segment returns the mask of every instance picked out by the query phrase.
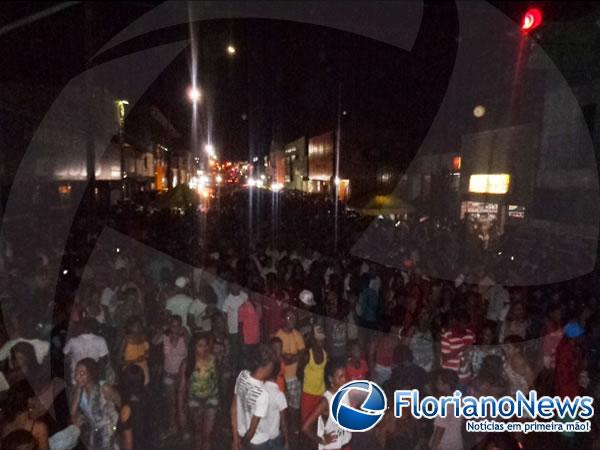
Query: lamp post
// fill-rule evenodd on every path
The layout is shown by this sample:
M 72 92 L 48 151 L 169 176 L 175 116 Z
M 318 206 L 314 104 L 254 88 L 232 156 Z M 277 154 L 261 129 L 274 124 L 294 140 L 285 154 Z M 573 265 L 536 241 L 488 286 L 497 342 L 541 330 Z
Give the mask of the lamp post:
M 121 192 L 121 200 L 125 200 L 126 196 L 125 182 L 126 176 L 125 160 L 124 147 L 124 136 L 125 114 L 125 106 L 129 104 L 128 100 L 121 99 L 116 101 L 117 107 L 119 127 L 119 135 L 120 157 L 120 170 Z

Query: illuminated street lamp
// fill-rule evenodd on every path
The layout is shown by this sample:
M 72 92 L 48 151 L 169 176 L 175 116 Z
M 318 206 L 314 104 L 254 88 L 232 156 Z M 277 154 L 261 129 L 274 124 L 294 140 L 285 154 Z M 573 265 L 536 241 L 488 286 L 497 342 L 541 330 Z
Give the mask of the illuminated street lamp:
M 193 102 L 191 103 L 196 103 L 200 101 L 202 94 L 199 88 L 193 86 L 188 89 L 188 98 Z
M 477 118 L 482 118 L 486 113 L 486 108 L 482 105 L 477 105 L 473 110 L 473 115 Z
M 236 54 L 237 51 L 236 48 L 232 45 L 231 44 L 227 46 L 227 53 L 232 56 Z
M 251 177 L 249 179 L 248 177 L 247 183 L 249 187 L 254 187 L 257 183 L 255 179 Z
M 205 150 L 208 155 L 210 156 L 214 156 L 215 154 L 215 149 L 213 145 L 211 144 L 206 144 L 205 146 Z
M 222 183 L 223 180 L 221 175 L 217 175 L 215 178 L 216 183 L 218 184 Z

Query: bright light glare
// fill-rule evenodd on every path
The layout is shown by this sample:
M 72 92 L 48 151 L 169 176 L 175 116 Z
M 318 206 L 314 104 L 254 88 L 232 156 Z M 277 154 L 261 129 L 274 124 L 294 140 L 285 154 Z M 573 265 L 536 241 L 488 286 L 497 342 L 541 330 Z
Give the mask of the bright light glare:
M 188 96 L 191 101 L 195 103 L 197 102 L 201 99 L 202 95 L 200 90 L 196 87 L 190 87 L 188 91 Z
M 202 193 L 202 194 L 204 198 L 208 198 L 209 196 L 209 192 L 208 190 L 204 190 Z
M 217 175 L 215 178 L 216 183 L 221 183 L 223 180 L 221 175 Z
M 501 194 L 506 194 L 508 191 L 510 183 L 510 174 L 474 174 L 470 176 L 469 183 L 469 192 L 474 193 Z
M 261 179 L 260 179 L 256 181 L 256 186 L 260 188 L 262 188 L 264 184 L 263 180 Z
M 281 191 L 283 189 L 283 185 L 280 183 L 273 183 L 271 186 L 272 191 L 277 192 Z
M 206 144 L 205 146 L 205 150 L 207 154 L 212 156 L 213 155 L 215 154 L 215 149 L 213 145 L 211 144 Z
M 337 186 L 341 185 L 340 184 L 340 179 L 339 177 L 335 177 L 334 180 L 334 184 Z
M 486 112 L 486 110 L 484 106 L 483 105 L 479 105 L 475 107 L 473 111 L 473 115 L 478 118 L 480 118 L 484 116 Z
M 540 9 L 532 8 L 527 11 L 523 17 L 521 24 L 521 29 L 526 32 L 528 32 L 540 26 L 542 22 L 542 13 Z
M 252 187 L 256 185 L 256 180 L 253 178 L 248 178 L 247 182 L 248 186 Z
M 228 45 L 227 48 L 227 52 L 229 55 L 233 55 L 236 54 L 236 48 L 232 45 Z
M 266 178 L 267 177 L 263 174 L 261 174 L 260 177 L 260 179 L 264 181 Z

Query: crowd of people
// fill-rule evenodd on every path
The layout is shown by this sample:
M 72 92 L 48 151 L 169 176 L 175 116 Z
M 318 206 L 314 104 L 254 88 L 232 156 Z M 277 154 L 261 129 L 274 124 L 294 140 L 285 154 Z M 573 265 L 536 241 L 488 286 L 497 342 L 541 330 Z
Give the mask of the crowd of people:
M 388 414 L 371 432 L 353 434 L 337 426 L 328 411 L 333 394 L 349 380 L 372 379 L 390 396 L 395 389 L 419 389 L 423 394 L 450 395 L 457 390 L 477 396 L 503 396 L 535 389 L 540 393 L 563 396 L 588 395 L 600 397 L 600 308 L 596 274 L 552 285 L 508 288 L 483 264 L 453 279 L 435 278 L 419 265 L 418 247 L 404 249 L 402 265 L 390 267 L 352 254 L 350 250 L 370 221 L 341 209 L 334 239 L 334 204 L 322 198 L 282 193 L 275 216 L 267 199 L 261 207 L 248 208 L 246 193 L 222 198 L 219 210 L 201 216 L 195 211 L 150 213 L 143 208 L 122 207 L 106 218 L 82 218 L 73 225 L 66 248 L 58 248 L 51 238 L 31 237 L 31 242 L 8 240 L 2 244 L 2 286 L 3 342 L 0 348 L 2 405 L 2 449 L 36 449 L 149 450 L 162 448 L 288 450 L 311 449 L 436 449 L 599 448 L 597 423 L 588 434 L 466 434 L 463 421 L 451 415 L 430 421 Z M 351 397 L 349 401 L 359 407 L 363 398 Z M 55 286 L 50 274 L 60 274 Z M 104 225 L 118 231 L 102 232 Z

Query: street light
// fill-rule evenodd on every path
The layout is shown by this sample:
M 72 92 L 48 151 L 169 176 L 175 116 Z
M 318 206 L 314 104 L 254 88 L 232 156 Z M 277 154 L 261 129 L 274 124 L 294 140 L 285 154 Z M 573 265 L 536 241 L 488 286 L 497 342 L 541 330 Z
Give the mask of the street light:
M 188 97 L 193 103 L 197 103 L 201 99 L 202 95 L 200 89 L 194 86 L 193 86 L 188 89 Z
M 235 55 L 237 51 L 235 47 L 231 44 L 227 46 L 227 53 L 230 55 Z
M 218 184 L 222 183 L 223 180 L 221 175 L 217 175 L 215 178 L 216 183 Z
M 486 108 L 482 105 L 477 105 L 473 110 L 473 115 L 477 118 L 482 118 L 486 113 Z
M 215 149 L 213 145 L 211 144 L 206 144 L 205 146 L 205 150 L 208 155 L 211 156 L 215 155 Z

